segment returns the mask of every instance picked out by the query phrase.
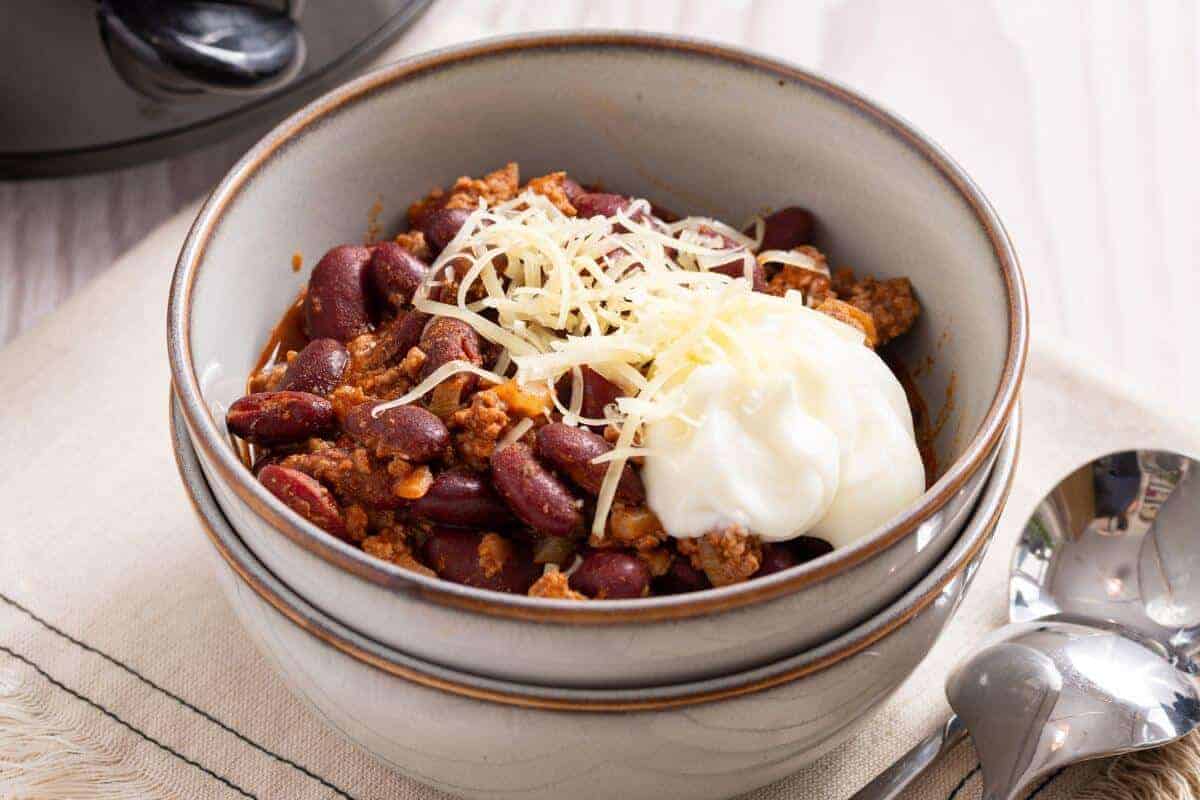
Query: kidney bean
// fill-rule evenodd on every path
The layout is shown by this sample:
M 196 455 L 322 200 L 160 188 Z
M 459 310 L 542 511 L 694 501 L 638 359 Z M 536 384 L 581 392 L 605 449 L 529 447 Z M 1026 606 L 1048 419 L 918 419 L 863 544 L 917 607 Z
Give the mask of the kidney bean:
M 345 342 L 369 330 L 370 324 L 367 302 L 366 284 L 367 268 L 371 255 L 369 248 L 343 244 L 328 251 L 313 270 L 304 303 L 304 330 L 310 338 L 331 338 Z
M 338 507 L 330 492 L 316 480 L 300 471 L 268 463 L 258 472 L 258 478 L 264 487 L 291 509 L 309 521 L 335 536 L 346 538 L 346 529 Z
M 715 246 L 724 249 L 737 250 L 738 254 L 729 261 L 709 268 L 710 272 L 726 275 L 736 279 L 744 277 L 745 273 L 745 263 L 740 254 L 747 251 L 740 244 L 727 236 L 707 226 L 703 226 L 698 230 L 705 235 L 719 239 Z M 755 259 L 752 269 L 752 290 L 760 292 L 767 292 L 767 282 L 763 268 Z
M 374 465 L 367 471 L 360 470 L 355 463 L 354 452 L 344 447 L 329 447 L 313 452 L 299 453 L 286 457 L 282 465 L 310 475 L 330 487 L 344 505 L 357 504 L 373 510 L 395 510 L 406 507 L 410 502 L 394 493 L 395 478 L 383 467 Z
M 450 442 L 449 432 L 444 423 L 431 412 L 419 406 L 407 405 L 387 409 L 376 415 L 372 413 L 377 403 L 364 403 L 352 408 L 346 417 L 343 426 L 346 432 L 380 458 L 399 457 L 414 463 L 422 463 L 432 460 L 443 453 Z
M 496 494 L 484 476 L 462 470 L 450 470 L 438 474 L 425 495 L 416 501 L 412 507 L 413 514 L 431 521 L 448 525 L 476 528 L 489 528 L 506 527 L 515 521 L 510 510 Z
M 516 442 L 501 450 L 494 452 L 491 458 L 493 484 L 500 495 L 520 520 L 541 533 L 551 536 L 570 536 L 581 531 L 584 520 L 577 500 L 558 478 L 537 461 L 530 447 L 522 442 Z
M 711 588 L 711 583 L 705 573 L 694 568 L 687 558 L 681 556 L 674 559 L 668 572 L 655 580 L 655 590 L 663 594 L 675 594 L 692 592 Z
M 368 267 L 369 279 L 377 294 L 393 307 L 399 307 L 410 303 L 415 292 L 427 275 L 429 266 L 394 241 L 385 241 L 374 247 Z
M 430 318 L 427 314 L 413 310 L 401 311 L 378 331 L 376 344 L 363 360 L 363 365 L 368 369 L 376 369 L 403 358 L 411 348 L 418 345 L 423 331 Z
M 439 527 L 433 529 L 423 544 L 422 551 L 425 563 L 444 579 L 474 587 L 521 594 L 526 593 L 542 569 L 533 562 L 528 544 L 474 531 Z
M 787 569 L 800 563 L 794 552 L 784 544 L 763 542 L 762 554 L 759 568 L 753 577 L 763 577 Z
M 425 378 L 442 365 L 455 360 L 464 360 L 476 365 L 482 365 L 483 359 L 480 338 L 473 328 L 460 320 L 448 317 L 435 317 L 426 326 L 421 338 L 419 346 L 426 356 L 426 360 L 422 366 L 421 378 Z M 475 386 L 475 375 L 469 375 L 469 385 L 464 388 L 465 393 Z
M 601 216 L 612 217 L 619 211 L 626 209 L 632 203 L 629 198 L 617 194 L 588 192 L 578 195 L 570 200 L 576 209 L 579 217 L 586 218 Z
M 431 211 L 422 221 L 422 230 L 427 240 L 435 252 L 441 252 L 457 234 L 470 215 L 470 211 L 466 209 L 455 209 L 441 208 Z
M 289 454 L 285 452 L 283 453 L 273 452 L 260 453 L 254 460 L 251 467 L 252 473 L 256 476 L 267 466 L 274 464 L 278 464 Z
M 347 349 L 339 341 L 329 338 L 314 339 L 301 350 L 287 368 L 279 384 L 277 389 L 305 392 L 318 395 L 326 395 L 339 385 L 350 359 Z
M 574 201 L 587 192 L 578 182 L 568 176 L 564 176 L 562 183 L 562 187 L 563 191 L 566 196 L 568 201 L 574 205 Z
M 603 437 L 583 428 L 572 427 L 561 423 L 552 423 L 539 428 L 536 437 L 536 455 L 564 472 L 573 482 L 594 496 L 598 495 L 609 465 L 605 463 L 592 463 L 592 459 L 612 450 L 612 446 Z M 630 465 L 626 464 L 623 468 L 616 490 L 616 498 L 623 502 L 636 505 L 645 500 L 645 492 L 641 481 Z
M 708 271 L 730 276 L 735 279 L 745 277 L 745 267 L 743 259 L 739 258 L 733 261 L 713 267 Z M 753 291 L 766 293 L 767 289 L 767 282 L 763 266 L 755 260 L 752 270 L 752 279 L 751 283 Z
M 816 559 L 833 551 L 833 546 L 828 542 L 820 538 L 808 536 L 801 536 L 789 542 L 792 550 L 796 557 L 798 563 L 802 563 Z
M 785 207 L 764 218 L 764 236 L 759 250 L 788 250 L 798 246 L 811 243 L 813 230 L 815 226 L 815 219 L 811 212 L 801 207 Z M 746 232 L 752 236 L 755 230 L 751 228 Z
M 625 396 L 625 392 L 618 386 L 587 366 L 581 368 L 583 383 L 583 396 L 581 410 L 581 415 L 591 418 L 604 419 L 604 409 L 618 398 Z
M 635 556 L 616 551 L 596 550 L 587 554 L 569 578 L 570 588 L 595 599 L 626 599 L 645 597 L 649 591 L 650 573 L 643 561 Z
M 581 416 L 594 419 L 604 419 L 604 409 L 618 398 L 625 396 L 624 390 L 587 366 L 582 366 L 581 370 L 582 380 L 582 401 L 580 411 Z M 557 385 L 560 401 L 566 406 L 570 404 L 573 379 L 569 372 Z
M 651 216 L 660 221 L 667 223 L 672 223 L 680 220 L 681 216 L 672 210 L 657 204 L 651 201 L 650 206 L 650 212 Z
M 310 393 L 293 391 L 277 391 L 250 394 L 233 403 L 226 414 L 226 425 L 232 433 L 249 442 L 262 445 L 280 444 L 300 441 L 315 436 L 328 429 L 335 419 L 332 404 L 325 398 Z

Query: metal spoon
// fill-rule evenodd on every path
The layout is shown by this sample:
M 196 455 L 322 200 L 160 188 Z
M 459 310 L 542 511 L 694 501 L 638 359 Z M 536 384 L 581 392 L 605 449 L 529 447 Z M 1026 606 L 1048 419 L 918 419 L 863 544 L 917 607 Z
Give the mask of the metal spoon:
M 1014 800 L 1034 781 L 1060 767 L 1098 757 L 1156 747 L 1178 739 L 1200 725 L 1200 695 L 1190 674 L 1163 658 L 1160 650 L 1121 632 L 1065 622 L 1045 621 L 1007 625 L 950 674 L 946 688 L 948 701 L 969 730 L 980 759 L 983 782 L 982 800 Z
M 1200 540 L 1196 536 L 1200 520 L 1200 465 L 1185 456 L 1165 451 L 1144 450 L 1115 453 L 1090 462 L 1067 477 L 1042 501 L 1025 528 L 1014 555 L 1010 580 L 1010 620 L 1025 621 L 1061 612 L 1123 625 L 1165 645 L 1177 659 L 1190 659 L 1200 648 Z
M 1027 524 L 1014 554 L 1010 587 L 1010 619 L 1019 622 L 1067 612 L 1095 623 L 1125 626 L 1162 645 L 1162 659 L 1192 670 L 1190 657 L 1197 649 L 1200 609 L 1200 547 L 1191 528 L 1200 517 L 1200 481 L 1194 461 L 1174 453 L 1158 451 L 1129 451 L 1100 458 L 1069 475 L 1043 500 Z M 947 723 L 856 794 L 851 800 L 892 800 L 943 753 L 955 746 L 967 734 L 967 724 L 955 715 Z

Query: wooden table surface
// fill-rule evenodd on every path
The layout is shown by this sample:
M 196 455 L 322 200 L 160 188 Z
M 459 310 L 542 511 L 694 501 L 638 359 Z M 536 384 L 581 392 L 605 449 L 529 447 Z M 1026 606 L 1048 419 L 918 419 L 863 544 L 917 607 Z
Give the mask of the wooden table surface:
M 1062 336 L 1076 343 L 1085 357 L 1108 363 L 1189 415 L 1187 401 L 1200 385 L 1200 352 L 1190 343 L 1192 304 L 1200 293 L 1197 253 L 1200 180 L 1195 153 L 1200 131 L 1200 62 L 1197 57 L 1198 7 L 1190 0 L 1142 2 L 955 1 L 890 3 L 883 0 L 725 0 L 668 0 L 509 2 L 498 0 L 439 0 L 402 42 L 401 52 L 413 52 L 490 34 L 569 27 L 619 27 L 682 33 L 746 46 L 798 63 L 861 90 L 912 121 L 950 152 L 978 182 L 1005 220 L 1024 264 L 1036 337 Z M 171 160 L 117 172 L 51 181 L 0 183 L 0 344 L 30 326 L 107 267 L 160 221 L 208 190 L 237 156 L 241 146 L 225 143 Z M 163 253 L 162 269 L 171 269 L 175 253 Z

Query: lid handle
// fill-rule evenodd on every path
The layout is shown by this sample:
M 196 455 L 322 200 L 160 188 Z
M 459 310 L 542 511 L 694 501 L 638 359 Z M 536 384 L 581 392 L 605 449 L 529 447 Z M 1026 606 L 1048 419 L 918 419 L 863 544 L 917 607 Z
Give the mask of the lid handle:
M 296 21 L 300 0 L 288 0 L 280 10 L 253 3 L 220 2 L 213 0 L 186 0 L 182 2 L 163 2 L 159 0 L 100 0 L 98 13 L 101 35 L 114 67 L 126 82 L 137 91 L 161 101 L 176 101 L 211 93 L 247 95 L 265 94 L 288 83 L 301 69 L 305 56 L 305 44 Z

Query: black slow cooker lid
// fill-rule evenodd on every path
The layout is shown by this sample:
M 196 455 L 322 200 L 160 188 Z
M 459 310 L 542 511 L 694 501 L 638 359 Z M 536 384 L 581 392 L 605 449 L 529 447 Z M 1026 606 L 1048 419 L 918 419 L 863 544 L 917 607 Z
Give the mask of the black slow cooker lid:
M 193 149 L 237 132 L 268 126 L 346 76 L 354 67 L 397 37 L 432 0 L 299 0 L 272 2 L 189 0 L 44 0 L 25 4 L 0 30 L 0 177 L 56 175 L 117 167 Z

